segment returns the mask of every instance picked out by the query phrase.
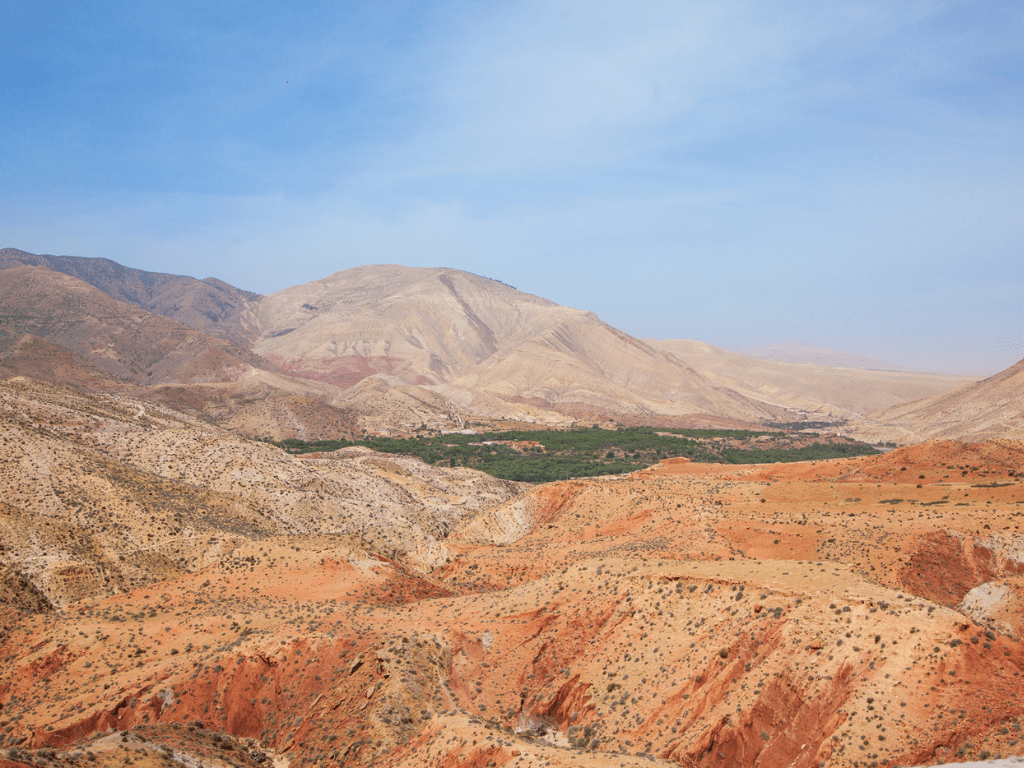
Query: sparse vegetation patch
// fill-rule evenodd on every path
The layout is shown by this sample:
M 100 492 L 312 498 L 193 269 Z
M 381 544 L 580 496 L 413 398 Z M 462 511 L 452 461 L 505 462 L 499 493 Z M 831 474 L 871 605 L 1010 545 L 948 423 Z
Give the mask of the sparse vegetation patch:
M 286 451 L 297 454 L 332 451 L 357 445 L 369 447 L 379 452 L 417 456 L 427 463 L 453 467 L 467 466 L 504 479 L 539 483 L 578 477 L 619 474 L 642 469 L 668 457 L 684 457 L 703 463 L 749 464 L 817 460 L 875 454 L 877 450 L 868 445 L 845 438 L 811 435 L 795 432 L 760 432 L 744 430 L 661 429 L 653 427 L 631 427 L 614 430 L 581 428 L 560 431 L 550 430 L 494 432 L 475 434 L 452 434 L 413 438 L 369 437 L 358 440 L 328 440 L 307 442 L 291 439 L 276 443 Z

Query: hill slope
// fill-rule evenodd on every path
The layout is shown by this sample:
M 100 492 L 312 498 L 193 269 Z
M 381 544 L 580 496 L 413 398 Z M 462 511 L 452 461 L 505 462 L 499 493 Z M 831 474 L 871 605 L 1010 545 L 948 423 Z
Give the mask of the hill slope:
M 653 347 L 673 354 L 717 384 L 731 388 L 747 396 L 797 410 L 808 419 L 846 419 L 897 404 L 941 394 L 974 382 L 974 378 L 846 367 L 834 367 L 827 363 L 783 362 L 736 354 L 696 340 L 647 341 Z
M 241 290 L 214 278 L 199 280 L 190 277 L 145 271 L 124 266 L 108 259 L 65 256 L 36 255 L 11 248 L 0 249 L 0 270 L 21 266 L 39 266 L 77 278 L 95 287 L 115 300 L 133 303 L 152 313 L 175 319 L 191 327 L 241 343 L 252 340 L 252 331 L 242 323 L 242 313 L 251 303 L 260 299 L 257 294 Z
M 383 553 L 406 555 L 437 543 L 457 522 L 483 507 L 510 499 L 523 486 L 466 469 L 442 469 L 399 457 L 381 457 L 360 448 L 326 458 L 295 458 L 270 445 L 250 442 L 174 410 L 128 397 L 85 394 L 27 379 L 0 381 L 0 433 L 5 457 L 0 467 L 0 562 L 28 577 L 54 604 L 65 604 L 87 597 L 115 594 L 142 584 L 196 570 L 218 559 L 240 542 L 260 541 L 282 535 L 345 536 Z
M 971 441 L 982 441 L 993 437 L 1024 438 L 1024 359 L 1005 370 L 981 381 L 961 387 L 949 393 L 895 406 L 867 414 L 864 422 L 857 425 L 853 433 L 862 438 L 889 440 L 906 443 L 935 438 L 946 438 Z
M 133 304 L 114 300 L 99 290 L 76 278 L 41 267 L 28 266 L 0 270 L 0 331 L 7 340 L 6 346 L 17 355 L 8 355 L 8 364 L 30 365 L 27 343 L 30 338 L 37 338 L 71 351 L 76 361 L 85 360 L 89 366 L 125 381 L 141 384 L 203 380 L 231 380 L 247 370 L 265 363 L 244 348 L 168 318 L 150 313 Z
M 743 468 L 670 460 L 630 476 L 549 484 L 518 495 L 466 470 L 440 472 L 366 453 L 299 460 L 130 399 L 88 396 L 24 381 L 0 386 L 3 437 L 19 451 L 5 465 L 0 537 L 12 543 L 0 555 L 0 762 L 7 768 L 41 764 L 279 766 L 622 766 L 670 765 L 827 768 L 930 764 L 1013 753 L 1020 741 L 1022 643 L 1019 511 L 1024 444 L 1004 440 L 972 445 L 938 442 L 859 459 Z M 426 550 L 381 552 L 390 538 L 415 542 L 415 526 L 435 528 Z M 345 511 L 376 543 L 321 529 Z M 441 510 L 435 498 L 462 496 L 462 509 Z M 437 564 L 431 573 L 411 571 L 411 562 Z
M 771 420 L 788 416 L 783 408 L 762 403 L 714 384 L 676 359 L 603 323 L 592 313 L 563 307 L 488 279 L 456 270 L 376 266 L 341 271 L 329 277 L 269 295 L 246 316 L 261 335 L 253 349 L 292 373 L 348 387 L 371 375 L 384 374 L 408 384 L 432 388 L 470 410 L 490 397 L 568 413 L 641 414 L 705 414 L 749 421 Z

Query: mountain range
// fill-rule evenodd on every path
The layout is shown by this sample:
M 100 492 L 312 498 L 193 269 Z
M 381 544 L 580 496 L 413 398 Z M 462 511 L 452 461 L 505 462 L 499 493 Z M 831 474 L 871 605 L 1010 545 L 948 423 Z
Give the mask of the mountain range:
M 561 306 L 490 279 L 457 270 L 386 265 L 359 267 L 261 297 L 215 280 L 146 272 L 103 259 L 35 255 L 8 248 L 0 252 L 0 370 L 88 388 L 116 389 L 185 408 L 246 435 L 316 439 L 354 430 L 405 432 L 424 426 L 443 430 L 498 423 L 563 425 L 578 422 L 688 426 L 769 426 L 806 420 L 848 425 L 857 434 L 904 443 L 932 433 L 920 425 L 935 411 L 931 401 L 970 386 L 971 414 L 986 413 L 985 420 L 957 419 L 953 408 L 940 431 L 943 436 L 967 439 L 1009 435 L 1021 401 L 997 376 L 987 380 L 883 370 L 884 360 L 854 359 L 803 345 L 780 345 L 745 356 L 690 340 L 641 340 L 607 324 L 591 312 Z

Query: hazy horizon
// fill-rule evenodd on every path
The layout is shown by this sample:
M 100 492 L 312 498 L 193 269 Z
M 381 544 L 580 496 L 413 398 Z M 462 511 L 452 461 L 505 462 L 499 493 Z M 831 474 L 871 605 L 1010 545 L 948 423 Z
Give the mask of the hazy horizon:
M 0 8 L 0 86 L 8 118 L 0 128 L 0 244 L 34 253 L 108 258 L 139 269 L 217 278 L 262 295 L 366 263 L 462 268 L 598 316 L 638 338 L 695 339 L 728 349 L 794 342 L 881 358 L 907 369 L 989 375 L 1024 358 L 1021 298 L 1024 293 L 1024 82 L 1024 5 L 956 2 L 796 2 L 780 8 L 741 2 L 472 2 L 222 3 L 76 4 L 43 0 Z

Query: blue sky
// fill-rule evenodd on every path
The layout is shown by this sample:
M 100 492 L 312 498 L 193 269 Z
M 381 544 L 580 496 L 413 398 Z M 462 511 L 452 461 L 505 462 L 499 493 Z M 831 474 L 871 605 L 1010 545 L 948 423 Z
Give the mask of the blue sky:
M 637 337 L 700 339 L 726 348 L 793 341 L 875 355 L 911 368 L 988 374 L 1024 358 L 1024 1 L 705 2 L 636 0 L 285 2 L 15 2 L 0 0 L 0 244 L 33 252 L 104 257 L 144 269 L 218 278 L 263 294 L 365 263 L 447 266 L 482 274 L 597 315 Z

